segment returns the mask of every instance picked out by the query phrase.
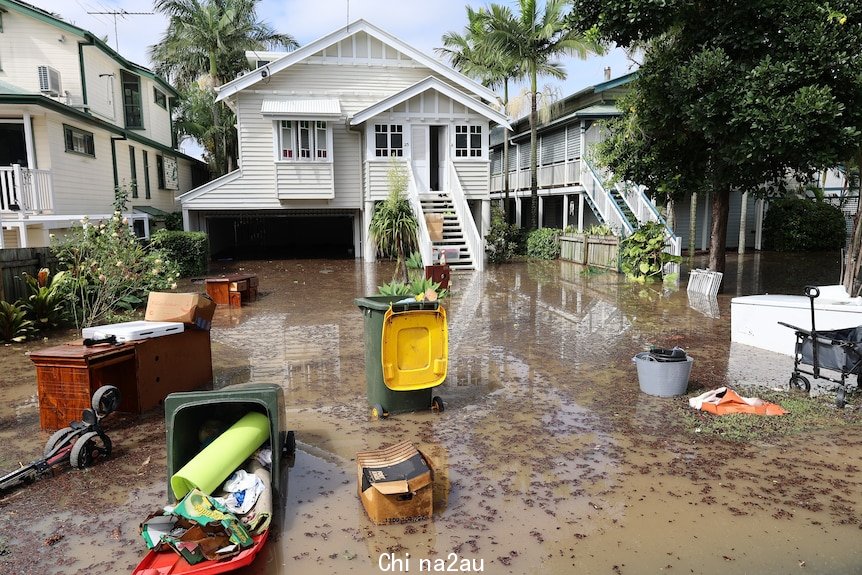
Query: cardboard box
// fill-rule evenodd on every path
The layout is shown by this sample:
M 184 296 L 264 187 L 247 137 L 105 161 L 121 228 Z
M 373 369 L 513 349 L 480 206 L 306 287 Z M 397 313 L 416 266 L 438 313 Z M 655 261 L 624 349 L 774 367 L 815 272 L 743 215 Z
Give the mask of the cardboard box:
M 192 325 L 200 329 L 209 330 L 216 306 L 215 302 L 204 294 L 190 293 L 150 292 L 145 315 L 145 321 L 180 322 Z
M 434 242 L 438 242 L 443 240 L 443 226 L 444 218 L 442 214 L 436 213 L 425 214 L 426 223 L 431 241 Z
M 431 518 L 433 511 L 433 471 L 424 455 L 411 442 L 405 441 L 388 448 L 358 453 L 357 458 L 359 497 L 370 519 L 377 525 L 410 521 Z

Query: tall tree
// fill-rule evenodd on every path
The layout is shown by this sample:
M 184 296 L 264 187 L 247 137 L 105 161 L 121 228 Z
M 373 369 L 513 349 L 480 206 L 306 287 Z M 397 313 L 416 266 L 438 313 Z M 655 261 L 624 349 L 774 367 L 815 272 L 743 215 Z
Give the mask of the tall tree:
M 712 194 L 712 220 L 709 268 L 724 272 L 730 191 L 783 191 L 794 178 L 801 179 L 856 155 L 862 123 L 862 7 L 857 0 L 835 0 L 826 5 L 819 0 L 746 0 L 668 0 L 660 3 L 644 0 L 573 0 L 572 25 L 581 30 L 595 29 L 603 39 L 625 46 L 640 43 L 646 46 L 644 61 L 620 119 L 611 128 L 611 137 L 603 149 L 605 162 L 618 176 L 648 185 L 653 192 L 676 198 L 703 191 Z
M 259 20 L 256 13 L 257 0 L 156 0 L 153 9 L 169 17 L 169 23 L 160 43 L 150 48 L 150 57 L 155 65 L 155 71 L 175 84 L 181 93 L 195 90 L 195 84 L 210 90 L 232 79 L 248 68 L 244 51 L 296 47 L 296 42 L 291 36 L 275 32 L 269 25 Z M 204 138 L 213 148 L 207 150 L 210 157 L 226 163 L 215 167 L 217 176 L 233 168 L 236 158 L 236 135 L 229 127 L 233 125 L 230 113 L 224 105 L 213 103 L 210 122 L 199 116 L 187 125 L 200 125 L 207 132 L 220 134 L 219 138 Z M 191 110 L 199 109 L 199 103 L 187 106 Z M 199 132 L 187 134 L 199 137 Z
M 502 107 L 508 112 L 510 82 L 523 79 L 525 74 L 518 61 L 498 49 L 491 37 L 491 30 L 489 24 L 498 18 L 503 18 L 503 6 L 492 4 L 488 7 L 475 10 L 471 6 L 466 6 L 467 22 L 463 33 L 447 32 L 442 37 L 443 47 L 436 49 L 437 53 L 446 57 L 455 68 L 467 75 L 476 79 L 490 89 L 503 88 Z M 509 138 L 504 127 L 502 167 L 502 186 L 504 194 L 504 213 L 507 223 L 509 218 Z
M 538 228 L 537 132 L 538 112 L 538 76 L 548 76 L 561 80 L 567 78 L 567 73 L 557 59 L 563 56 L 576 56 L 585 59 L 589 53 L 600 53 L 604 50 L 601 45 L 570 27 L 567 18 L 568 1 L 564 0 L 545 0 L 543 8 L 537 0 L 517 0 L 517 13 L 513 13 L 508 7 L 501 7 L 497 10 L 488 12 L 488 39 L 508 58 L 517 63 L 529 81 L 531 104 L 529 119 L 530 131 L 530 143 L 531 226 Z

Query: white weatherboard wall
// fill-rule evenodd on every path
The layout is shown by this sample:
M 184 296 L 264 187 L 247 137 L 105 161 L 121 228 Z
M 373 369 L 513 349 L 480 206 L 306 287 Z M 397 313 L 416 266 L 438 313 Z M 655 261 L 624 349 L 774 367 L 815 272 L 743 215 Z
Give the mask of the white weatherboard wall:
M 69 91 L 72 101 L 80 103 L 82 99 L 79 59 L 77 49 L 77 42 L 82 38 L 30 17 L 23 16 L 12 10 L 2 13 L 3 31 L 0 35 L 0 62 L 3 78 L 14 79 L 12 83 L 31 93 L 40 93 L 37 66 L 46 65 L 56 69 L 60 74 L 62 91 Z M 61 43 L 60 38 L 66 38 Z

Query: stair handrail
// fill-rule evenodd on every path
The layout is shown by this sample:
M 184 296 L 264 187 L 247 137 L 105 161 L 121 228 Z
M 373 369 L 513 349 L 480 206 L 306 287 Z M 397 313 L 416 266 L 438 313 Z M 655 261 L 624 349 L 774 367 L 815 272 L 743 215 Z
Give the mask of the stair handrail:
M 668 253 L 675 255 L 681 255 L 681 237 L 677 236 L 667 223 L 666 219 L 661 215 L 653 201 L 648 196 L 645 191 L 646 187 L 641 185 L 637 185 L 630 182 L 622 184 L 626 191 L 623 196 L 631 207 L 630 194 L 637 203 L 639 210 L 633 210 L 640 223 L 650 221 L 654 221 L 660 223 L 664 227 L 666 240 L 668 245 Z M 641 209 L 645 211 L 644 219 L 642 221 L 640 214 Z
M 408 183 L 407 196 L 413 212 L 418 221 L 417 240 L 420 255 L 424 266 L 432 265 L 434 263 L 433 258 L 433 244 L 431 240 L 420 199 L 419 200 L 418 178 L 414 170 L 413 162 L 407 162 L 408 166 Z
M 624 215 L 620 207 L 605 187 L 600 176 L 590 162 L 584 156 L 582 165 L 586 167 L 586 171 L 591 177 L 594 187 L 583 185 L 587 194 L 600 211 L 602 216 L 610 227 L 620 230 L 621 236 L 626 237 L 632 233 L 633 229 L 631 224 Z M 596 194 L 595 187 L 601 190 L 601 198 Z
M 476 271 L 482 271 L 484 267 L 484 241 L 476 226 L 457 172 L 453 163 L 449 161 L 449 180 L 453 205 L 466 241 L 467 248 Z

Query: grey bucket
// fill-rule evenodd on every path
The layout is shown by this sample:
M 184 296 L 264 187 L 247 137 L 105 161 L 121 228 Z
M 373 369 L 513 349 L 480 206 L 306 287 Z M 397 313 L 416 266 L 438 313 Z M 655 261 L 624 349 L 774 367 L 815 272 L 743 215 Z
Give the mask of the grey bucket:
M 685 361 L 659 361 L 652 357 L 649 352 L 642 352 L 633 357 L 632 361 L 636 364 L 640 390 L 646 394 L 663 397 L 682 395 L 686 392 L 693 361 L 691 356 L 685 355 Z

